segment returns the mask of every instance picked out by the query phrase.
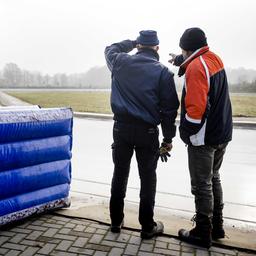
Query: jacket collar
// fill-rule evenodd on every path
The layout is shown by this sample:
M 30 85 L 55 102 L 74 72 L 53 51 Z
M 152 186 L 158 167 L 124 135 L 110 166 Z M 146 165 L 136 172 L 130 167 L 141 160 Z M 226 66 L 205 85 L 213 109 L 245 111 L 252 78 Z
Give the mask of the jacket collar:
M 179 76 L 183 76 L 185 74 L 187 66 L 196 58 L 208 51 L 209 51 L 209 47 L 208 46 L 204 46 L 204 47 L 198 49 L 183 62 L 180 66 L 178 73 Z
M 140 48 L 136 54 L 143 54 L 147 55 L 151 57 L 153 57 L 157 60 L 159 61 L 160 58 L 158 53 L 156 53 L 158 52 L 154 50 L 149 48 L 141 48 L 141 50 Z

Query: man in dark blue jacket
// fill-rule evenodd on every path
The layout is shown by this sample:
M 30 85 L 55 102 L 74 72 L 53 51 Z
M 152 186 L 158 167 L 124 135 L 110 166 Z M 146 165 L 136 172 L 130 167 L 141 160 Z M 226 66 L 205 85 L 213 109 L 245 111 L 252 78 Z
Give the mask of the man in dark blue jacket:
M 163 232 L 163 224 L 160 222 L 155 222 L 153 218 L 156 188 L 156 174 L 157 162 L 160 154 L 162 161 L 166 161 L 172 146 L 172 140 L 176 132 L 175 120 L 179 103 L 173 78 L 173 73 L 166 67 L 159 62 L 158 48 L 159 42 L 156 31 L 140 31 L 140 35 L 135 41 L 127 40 L 113 44 L 105 48 L 105 55 L 108 66 L 112 74 L 111 108 L 114 114 L 114 119 L 113 136 L 114 142 L 112 146 L 113 160 L 115 167 L 112 182 L 110 205 L 111 229 L 112 232 L 119 232 L 123 224 L 124 212 L 123 214 L 124 202 L 132 155 L 135 150 L 141 182 L 140 199 L 139 220 L 142 227 L 141 238 L 148 239 Z M 159 142 L 158 138 L 159 134 L 158 125 L 161 124 L 163 137 L 163 142 L 159 152 Z M 139 49 L 137 53 L 133 55 L 127 54 L 135 48 Z

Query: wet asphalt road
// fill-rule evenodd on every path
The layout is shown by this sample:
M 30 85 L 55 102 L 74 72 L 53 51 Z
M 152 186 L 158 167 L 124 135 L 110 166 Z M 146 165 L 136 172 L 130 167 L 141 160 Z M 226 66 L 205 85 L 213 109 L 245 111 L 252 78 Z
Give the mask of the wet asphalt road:
M 72 184 L 72 191 L 78 191 L 86 195 L 91 194 L 107 198 L 110 193 L 110 185 L 112 176 L 113 166 L 111 155 L 112 133 L 112 129 L 113 121 L 105 121 L 74 118 L 74 128 Z M 233 140 L 228 147 L 221 170 L 221 175 L 224 193 L 225 207 L 224 215 L 228 219 L 232 219 L 241 220 L 245 223 L 256 225 L 256 130 L 234 129 Z M 176 214 L 190 214 L 194 212 L 194 200 L 190 192 L 190 182 L 187 164 L 187 157 L 186 148 L 177 135 L 173 143 L 174 147 L 172 153 L 171 159 L 166 163 L 159 162 L 157 172 L 158 176 L 156 206 L 165 209 L 171 210 Z M 132 162 L 126 200 L 138 203 L 139 198 L 139 185 L 140 183 L 136 163 L 134 157 Z

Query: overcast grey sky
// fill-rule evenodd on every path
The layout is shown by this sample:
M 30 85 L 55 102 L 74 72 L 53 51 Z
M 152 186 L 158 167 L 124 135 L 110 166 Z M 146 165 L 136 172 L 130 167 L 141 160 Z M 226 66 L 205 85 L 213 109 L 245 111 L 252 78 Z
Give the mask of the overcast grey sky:
M 206 33 L 210 48 L 222 57 L 226 67 L 243 67 L 256 69 L 256 0 L 216 0 L 212 1 L 204 0 L 157 0 L 153 1 L 147 0 L 128 1 L 114 0 L 0 0 L 0 70 L 4 67 L 5 63 L 12 62 L 17 63 L 22 69 L 35 70 L 51 74 L 59 72 L 73 73 L 78 72 L 83 72 L 93 66 L 105 65 L 103 52 L 106 45 L 125 39 L 135 39 L 141 29 L 152 29 L 157 30 L 160 41 L 160 56 L 163 63 L 167 64 L 168 52 L 180 52 L 178 45 L 180 36 L 186 28 L 197 26 L 202 28 Z

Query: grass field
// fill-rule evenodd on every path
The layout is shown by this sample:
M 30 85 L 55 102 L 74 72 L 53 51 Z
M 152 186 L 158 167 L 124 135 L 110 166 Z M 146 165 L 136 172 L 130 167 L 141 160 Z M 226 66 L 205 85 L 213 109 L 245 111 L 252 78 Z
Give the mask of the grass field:
M 239 116 L 252 117 L 256 117 L 256 95 L 254 94 L 253 94 L 249 96 L 247 95 L 231 95 L 231 99 L 233 111 L 233 116 Z
M 58 91 L 48 92 L 28 92 L 16 91 L 7 93 L 11 95 L 27 102 L 45 107 L 55 107 L 68 106 L 72 107 L 74 111 L 84 112 L 107 113 L 111 113 L 110 102 L 110 92 L 78 92 L 70 91 L 62 92 Z M 256 95 L 254 94 L 248 95 L 250 94 L 240 95 L 232 94 L 231 96 L 233 111 L 233 116 L 256 117 Z

